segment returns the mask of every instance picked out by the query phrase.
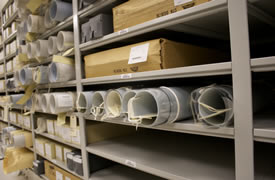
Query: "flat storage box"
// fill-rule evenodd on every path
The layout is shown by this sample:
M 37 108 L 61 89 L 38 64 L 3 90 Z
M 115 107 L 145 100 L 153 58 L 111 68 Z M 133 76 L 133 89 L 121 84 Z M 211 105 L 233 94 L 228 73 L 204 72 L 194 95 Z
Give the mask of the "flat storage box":
M 24 127 L 28 129 L 31 129 L 32 125 L 31 127 L 31 117 L 29 116 L 23 116 L 24 120 Z
M 222 53 L 215 50 L 192 45 L 183 43 L 179 43 L 175 42 L 165 39 L 156 39 L 140 43 L 122 47 L 104 51 L 89 55 L 84 57 L 85 63 L 85 68 L 86 78 L 113 75 L 123 74 L 156 70 L 188 66 L 195 65 L 212 63 L 217 62 L 224 61 L 226 56 Z
M 129 1 L 124 3 L 114 8 L 113 9 L 113 16 L 114 32 L 119 31 L 129 27 L 149 21 L 154 19 L 160 17 L 167 15 L 192 7 L 202 4 L 203 3 L 211 1 L 209 0 L 131 0 Z
M 46 142 L 45 145 L 45 151 L 46 157 L 50 158 L 51 159 L 55 159 L 56 158 L 55 143 L 51 142 Z
M 60 180 L 58 179 L 65 180 L 81 180 L 81 179 L 73 175 L 62 169 L 51 163 L 47 161 L 44 161 L 45 169 L 45 176 L 50 180 Z

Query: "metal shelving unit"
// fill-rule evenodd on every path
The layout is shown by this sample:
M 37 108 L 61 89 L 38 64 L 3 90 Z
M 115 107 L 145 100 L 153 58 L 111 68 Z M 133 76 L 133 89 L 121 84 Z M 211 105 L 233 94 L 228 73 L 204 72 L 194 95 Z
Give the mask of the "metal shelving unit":
M 153 174 L 152 178 L 181 179 L 204 179 L 207 175 L 207 179 L 234 179 L 241 180 L 246 179 L 253 180 L 259 174 L 254 169 L 256 162 L 254 158 L 254 142 L 263 142 L 275 144 L 275 116 L 253 116 L 252 105 L 252 73 L 275 71 L 275 56 L 251 58 L 250 51 L 250 45 L 267 41 L 275 42 L 275 35 L 271 39 L 268 32 L 256 37 L 249 38 L 249 32 L 258 33 L 263 27 L 269 30 L 275 30 L 274 12 L 275 8 L 271 0 L 241 0 L 237 1 L 231 0 L 215 0 L 140 24 L 105 36 L 101 38 L 80 44 L 80 25 L 86 18 L 102 12 L 110 11 L 112 7 L 121 2 L 117 0 L 100 0 L 82 10 L 78 10 L 79 0 L 72 0 L 73 6 L 73 15 L 40 35 L 38 39 L 46 39 L 50 36 L 57 34 L 59 30 L 74 30 L 74 53 L 76 73 L 76 80 L 65 82 L 37 85 L 38 90 L 44 89 L 72 87 L 76 87 L 77 93 L 82 92 L 84 88 L 97 85 L 158 80 L 165 80 L 181 78 L 192 78 L 231 75 L 234 94 L 234 126 L 223 128 L 207 128 L 199 124 L 194 124 L 192 119 L 172 124 L 165 124 L 150 128 L 140 125 L 139 128 L 145 128 L 153 134 L 145 135 L 137 133 L 131 136 L 116 138 L 92 144 L 87 144 L 86 138 L 86 124 L 90 121 L 102 121 L 91 116 L 87 116 L 81 113 L 75 113 L 79 120 L 81 142 L 80 146 L 64 142 L 61 138 L 45 133 L 35 135 L 34 128 L 35 120 L 38 112 L 31 114 L 33 139 L 38 135 L 81 150 L 83 161 L 84 177 L 80 176 L 68 170 L 65 165 L 42 156 L 51 162 L 84 180 L 95 179 L 100 172 L 90 174 L 89 162 L 88 158 L 90 153 L 109 159 L 125 166 L 136 173 L 146 175 Z M 226 62 L 144 72 L 84 79 L 82 75 L 83 55 L 96 51 L 109 45 L 114 45 L 131 40 L 131 42 L 139 42 L 141 35 L 148 39 L 147 35 L 160 30 L 169 30 L 186 33 L 201 37 L 224 41 L 231 45 L 231 60 Z M 134 126 L 120 118 L 103 120 L 107 123 L 118 124 L 126 126 Z M 1 27 L 2 31 L 18 17 L 17 12 Z M 112 167 L 101 171 L 111 173 L 115 176 L 121 172 Z M 17 34 L 15 33 L 3 42 L 2 47 L 5 51 L 5 44 L 15 39 Z M 47 61 L 40 63 L 32 63 L 31 67 L 51 63 L 51 56 Z M 5 66 L 7 61 L 17 55 L 15 53 L 4 57 L 3 62 Z M 157 130 L 166 131 L 165 134 L 175 133 L 170 136 L 161 133 L 157 135 L 152 132 Z M 5 74 L 2 79 L 13 74 L 7 73 L 5 68 Z M 15 90 L 5 90 L 6 94 Z M 212 143 L 216 146 L 211 147 L 208 143 Z M 33 149 L 35 156 L 38 154 Z M 9 0 L 8 4 L 13 3 Z

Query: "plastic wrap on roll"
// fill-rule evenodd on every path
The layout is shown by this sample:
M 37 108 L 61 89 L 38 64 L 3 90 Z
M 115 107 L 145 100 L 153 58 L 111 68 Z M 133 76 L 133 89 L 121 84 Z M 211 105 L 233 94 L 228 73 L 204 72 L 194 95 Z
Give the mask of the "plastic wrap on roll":
M 36 43 L 36 57 L 38 61 L 40 61 L 48 57 L 49 56 L 48 51 L 48 40 L 38 40 L 34 43 Z
M 44 26 L 48 29 L 49 29 L 55 26 L 57 22 L 54 20 L 50 18 L 50 12 L 49 8 L 47 9 L 46 9 L 44 17 Z
M 50 109 L 51 113 L 55 114 L 67 112 L 73 111 L 75 109 L 76 95 L 76 94 L 72 92 L 69 92 L 65 93 L 52 93 L 50 97 Z
M 19 75 L 19 79 L 22 85 L 30 85 L 33 81 L 32 69 L 27 67 L 26 67 L 22 69 L 21 68 Z
M 57 48 L 57 37 L 55 36 L 50 36 L 48 39 L 48 44 L 49 42 L 48 47 L 48 52 L 50 55 L 54 55 L 58 53 L 59 52 Z
M 56 62 L 52 62 L 49 67 L 49 81 L 53 83 L 54 82 L 64 82 L 72 80 L 75 80 L 75 68 L 74 64 L 67 64 Z
M 59 0 L 53 0 L 50 5 L 49 10 L 50 17 L 52 20 L 59 21 L 59 22 L 62 21 L 67 18 L 71 16 L 72 16 L 73 13 L 72 8 L 72 4 L 70 3 Z
M 83 92 L 79 93 L 77 98 L 76 105 L 78 112 L 81 112 L 86 114 L 90 114 L 91 109 L 92 105 L 92 98 L 93 92 Z
M 68 49 L 73 47 L 74 45 L 74 36 L 73 32 L 67 31 L 60 31 L 57 36 L 57 49 L 60 51 L 64 51 Z

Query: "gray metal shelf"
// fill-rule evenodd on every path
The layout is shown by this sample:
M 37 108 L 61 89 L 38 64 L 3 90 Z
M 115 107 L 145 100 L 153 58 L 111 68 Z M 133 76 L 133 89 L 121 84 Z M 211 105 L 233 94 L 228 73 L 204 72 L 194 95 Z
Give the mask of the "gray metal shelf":
M 251 68 L 253 72 L 262 72 L 275 71 L 275 56 L 270 57 L 256 58 L 251 60 Z
M 254 118 L 254 139 L 255 141 L 271 143 L 275 144 L 275 114 L 263 114 L 255 117 Z
M 16 38 L 17 34 L 17 32 L 13 32 L 15 33 L 12 33 L 9 37 L 4 40 L 4 43 L 7 44 Z
M 11 54 L 10 54 L 5 57 L 5 61 L 6 60 L 10 59 L 16 56 L 16 52 Z
M 6 22 L 3 26 L 3 28 L 5 28 L 9 26 L 14 20 L 15 22 L 15 20 L 18 16 L 18 11 L 14 12 L 13 14 Z
M 197 77 L 209 76 L 222 75 L 227 75 L 232 73 L 232 67 L 231 62 L 225 62 L 223 63 L 217 63 L 202 65 L 184 67 L 168 69 L 151 71 L 142 72 L 126 74 L 109 76 L 100 77 L 83 79 L 81 81 L 83 85 L 103 84 L 112 83 L 117 83 L 135 81 L 157 80 L 164 79 L 178 78 Z
M 24 127 L 18 124 L 14 123 L 10 121 L 9 123 L 12 125 L 22 129 L 25 130 L 32 132 L 32 130 Z
M 157 133 L 158 132 L 145 134 L 137 134 L 119 138 L 115 138 L 92 144 L 87 147 L 87 151 L 122 164 L 154 175 L 168 179 L 174 179 L 181 180 L 194 179 L 198 180 L 203 179 L 215 180 L 226 179 L 231 180 L 235 178 L 234 167 L 234 152 L 227 149 L 230 148 L 227 143 L 218 143 L 212 140 L 200 137 L 187 137 L 175 134 Z M 212 146 L 207 145 L 210 142 Z
M 80 145 L 78 145 L 66 142 L 61 138 L 47 133 L 36 133 L 36 135 L 39 135 L 45 137 L 49 139 L 52 139 L 53 140 L 69 146 L 72 147 L 77 148 L 75 149 L 80 149 Z
M 73 81 L 63 82 L 52 83 L 39 85 L 36 87 L 39 89 L 56 88 L 71 87 L 75 87 L 76 85 L 76 80 L 71 80 Z

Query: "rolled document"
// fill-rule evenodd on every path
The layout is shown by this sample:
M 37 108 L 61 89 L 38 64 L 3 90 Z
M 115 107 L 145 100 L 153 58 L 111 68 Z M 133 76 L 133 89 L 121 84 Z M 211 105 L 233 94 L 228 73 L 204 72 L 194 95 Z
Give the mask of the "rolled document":
M 27 55 L 29 59 L 31 59 L 35 58 L 37 49 L 36 47 L 36 43 L 35 42 L 31 42 L 27 44 Z
M 37 120 L 37 129 L 34 131 L 37 133 L 43 133 L 47 131 L 47 119 L 44 117 L 38 117 Z
M 50 55 L 54 55 L 58 53 L 59 52 L 57 48 L 57 37 L 55 36 L 50 36 L 48 39 L 48 44 L 49 42 L 48 47 L 48 52 Z
M 40 61 L 48 57 L 49 56 L 48 51 L 48 40 L 38 40 L 34 43 L 36 43 L 36 57 L 38 61 Z
M 122 113 L 127 114 L 128 114 L 128 104 L 129 100 L 135 96 L 137 91 L 138 90 L 129 90 L 123 95 L 122 102 Z
M 46 93 L 42 95 L 42 107 L 41 105 L 43 112 L 48 113 L 50 113 L 50 95 L 52 94 L 48 93 Z
M 44 26 L 48 29 L 49 29 L 55 26 L 57 22 L 54 20 L 50 18 L 50 12 L 49 7 L 47 10 L 46 8 L 44 19 Z
M 90 114 L 90 112 L 92 105 L 92 100 L 93 92 L 89 91 L 91 92 L 83 92 L 79 93 L 78 97 L 77 98 L 76 105 L 78 112 L 81 112 L 86 114 Z
M 20 45 L 19 48 L 19 54 L 27 54 L 27 45 Z
M 92 115 L 96 116 L 94 117 L 99 117 L 103 116 L 105 112 L 104 107 L 104 98 L 106 94 L 106 91 L 96 91 L 92 96 L 92 104 L 91 111 Z
M 30 85 L 33 81 L 32 69 L 27 67 L 26 67 L 22 69 L 21 68 L 19 75 L 19 79 L 22 85 Z
M 50 5 L 49 9 L 50 17 L 52 20 L 59 21 L 59 22 L 62 21 L 73 14 L 72 8 L 72 4 L 70 3 L 59 0 L 53 0 Z
M 67 112 L 73 111 L 75 107 L 75 103 L 76 99 L 75 97 L 75 93 L 71 92 L 66 92 L 68 93 L 51 93 L 50 98 L 50 112 L 54 114 L 62 113 Z
M 68 49 L 73 47 L 74 45 L 74 36 L 73 32 L 67 31 L 60 31 L 57 36 L 57 49 L 60 51 L 64 51 Z
M 49 80 L 51 83 L 56 82 L 64 82 L 72 80 L 76 79 L 75 78 L 75 68 L 74 64 L 68 64 L 57 62 L 52 62 L 49 66 L 49 72 L 48 77 L 49 75 Z
M 48 76 L 48 72 L 49 70 L 48 66 L 39 66 L 36 68 L 35 69 L 33 73 L 33 81 L 38 84 L 45 84 L 49 82 Z
M 45 30 L 46 29 L 44 25 L 44 20 L 42 16 L 34 15 L 29 15 L 28 18 L 27 22 L 27 26 L 28 32 L 35 33 L 43 33 Z

